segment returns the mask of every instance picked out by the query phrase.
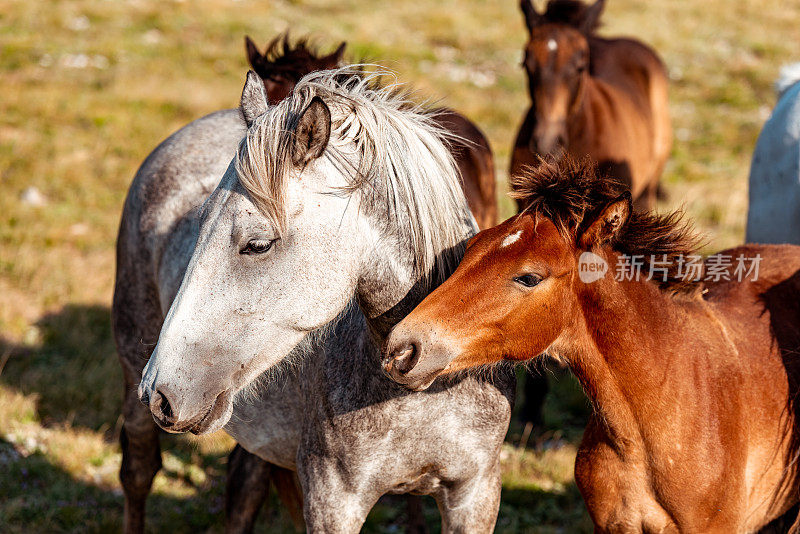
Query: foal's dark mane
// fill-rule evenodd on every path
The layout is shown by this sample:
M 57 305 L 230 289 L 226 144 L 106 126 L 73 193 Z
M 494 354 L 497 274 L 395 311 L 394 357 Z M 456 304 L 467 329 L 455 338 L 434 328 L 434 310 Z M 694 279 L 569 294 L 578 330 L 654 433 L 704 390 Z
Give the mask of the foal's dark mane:
M 565 158 L 558 162 L 549 159 L 540 161 L 538 166 L 512 178 L 512 197 L 519 200 L 526 206 L 523 212 L 550 219 L 564 238 L 573 245 L 586 228 L 607 205 L 619 199 L 628 189 L 626 185 L 614 178 L 598 175 L 596 167 L 588 158 L 581 161 Z M 665 256 L 669 265 L 666 281 L 653 279 L 661 289 L 673 293 L 692 293 L 700 288 L 701 282 L 687 280 L 679 274 L 679 258 L 695 254 L 702 244 L 690 223 L 684 220 L 684 212 L 678 211 L 664 215 L 648 212 L 634 212 L 610 244 L 615 251 L 628 256 L 642 256 L 645 269 L 649 266 L 651 255 L 662 261 Z
M 580 0 L 550 0 L 547 5 L 546 10 L 542 16 L 544 23 L 564 24 L 575 27 L 583 32 L 587 35 L 593 34 L 600 24 L 599 17 L 587 28 L 585 22 L 589 6 Z

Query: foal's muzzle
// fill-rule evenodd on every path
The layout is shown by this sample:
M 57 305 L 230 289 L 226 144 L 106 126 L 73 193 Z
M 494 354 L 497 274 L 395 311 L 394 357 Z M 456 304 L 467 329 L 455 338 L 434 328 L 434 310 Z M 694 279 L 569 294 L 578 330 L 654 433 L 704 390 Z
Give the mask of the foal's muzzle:
M 395 352 L 384 361 L 384 368 L 388 375 L 393 378 L 400 379 L 405 376 L 414 368 L 418 361 L 420 352 L 415 345 L 411 344 L 405 348 Z
M 385 374 L 394 381 L 410 389 L 417 391 L 427 389 L 440 374 L 446 370 L 450 360 L 447 356 L 447 351 L 442 349 L 438 344 L 427 339 L 422 339 L 430 336 L 416 336 L 411 332 L 403 332 L 401 327 L 396 327 L 387 340 L 385 357 L 383 361 L 383 369 Z

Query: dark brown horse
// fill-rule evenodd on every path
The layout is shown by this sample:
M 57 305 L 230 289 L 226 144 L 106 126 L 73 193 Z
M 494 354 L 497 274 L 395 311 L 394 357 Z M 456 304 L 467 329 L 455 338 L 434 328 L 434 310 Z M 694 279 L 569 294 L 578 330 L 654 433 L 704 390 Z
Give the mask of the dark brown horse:
M 497 224 L 496 179 L 492 152 L 488 140 L 475 124 L 454 110 L 442 108 L 434 111 L 434 120 L 457 138 L 451 145 L 451 151 L 461 173 L 464 192 L 472 212 L 481 230 Z M 335 51 L 327 55 L 321 55 L 304 39 L 292 44 L 287 35 L 275 37 L 267 46 L 263 55 L 249 37 L 244 38 L 249 61 L 255 71 L 264 81 L 270 105 L 274 104 L 287 96 L 301 77 L 313 71 L 335 68 L 341 64 L 346 43 L 342 42 Z
M 308 39 L 300 39 L 292 45 L 287 34 L 276 37 L 268 44 L 263 55 L 250 37 L 245 36 L 245 47 L 249 62 L 255 71 L 264 81 L 269 104 L 274 105 L 285 98 L 304 75 L 315 71 L 332 69 L 340 66 L 347 42 L 342 42 L 335 51 L 327 55 L 321 55 L 309 43 Z
M 604 0 L 588 5 L 576 0 L 551 0 L 543 14 L 538 13 L 529 0 L 520 0 L 529 34 L 523 65 L 527 74 L 529 91 L 532 102 L 517 135 L 512 156 L 511 175 L 519 174 L 523 167 L 536 165 L 539 157 L 564 153 L 579 159 L 588 156 L 598 163 L 600 172 L 618 177 L 628 183 L 638 207 L 653 207 L 658 189 L 658 181 L 671 149 L 672 133 L 668 107 L 668 82 L 665 67 L 654 51 L 639 41 L 628 39 L 604 39 L 595 34 L 604 5 Z
M 633 212 L 630 194 L 622 183 L 598 177 L 588 165 L 544 163 L 538 170 L 516 177 L 517 198 L 529 206 L 524 212 L 473 238 L 457 271 L 394 328 L 387 342 L 386 371 L 398 382 L 417 389 L 440 374 L 505 360 L 528 360 L 546 351 L 568 363 L 595 407 L 578 452 L 574 474 L 598 532 L 754 532 L 797 504 L 798 414 L 797 398 L 800 356 L 800 247 L 747 245 L 706 258 L 704 265 L 694 253 L 698 242 L 678 213 L 665 216 Z

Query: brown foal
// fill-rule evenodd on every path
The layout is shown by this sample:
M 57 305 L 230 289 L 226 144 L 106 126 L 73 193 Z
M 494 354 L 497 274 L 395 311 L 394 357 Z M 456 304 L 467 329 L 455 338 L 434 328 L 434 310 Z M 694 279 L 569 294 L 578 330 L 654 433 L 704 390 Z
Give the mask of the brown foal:
M 527 74 L 529 91 L 532 102 L 518 133 L 512 154 L 511 175 L 516 175 L 526 166 L 536 165 L 540 156 L 567 154 L 577 159 L 588 156 L 598 163 L 600 172 L 621 178 L 629 186 L 638 207 L 653 208 L 658 188 L 658 181 L 671 149 L 672 133 L 668 107 L 668 83 L 666 69 L 654 51 L 639 41 L 624 38 L 610 39 L 601 38 L 594 33 L 604 6 L 604 0 L 588 5 L 576 0 L 551 0 L 543 14 L 538 13 L 529 0 L 520 0 L 529 34 L 523 65 Z
M 450 149 L 461 173 L 463 190 L 480 229 L 484 229 L 494 226 L 497 222 L 496 180 L 493 156 L 488 140 L 473 122 L 457 112 L 448 108 L 440 108 L 432 112 L 432 119 L 454 136 Z M 263 55 L 249 36 L 244 39 L 249 62 L 258 75 L 263 78 L 270 106 L 286 97 L 303 76 L 313 71 L 336 68 L 341 65 L 346 43 L 342 42 L 335 51 L 327 55 L 320 55 L 309 45 L 307 40 L 301 40 L 292 45 L 286 35 L 275 37 L 267 46 Z
M 800 247 L 745 245 L 708 258 L 689 276 L 697 241 L 678 213 L 665 216 L 633 212 L 630 194 L 622 183 L 597 177 L 590 165 L 565 162 L 560 166 L 548 162 L 516 179 L 517 197 L 529 207 L 522 213 L 472 238 L 459 269 L 394 328 L 387 342 L 386 371 L 393 379 L 414 389 L 425 388 L 436 376 L 503 360 L 522 361 L 544 353 L 564 360 L 577 376 L 595 408 L 577 454 L 575 478 L 598 532 L 748 532 L 757 530 L 797 504 L 798 411 L 797 402 L 800 353 Z M 747 277 L 730 265 L 720 278 L 720 258 L 749 258 Z M 642 276 L 633 276 L 639 263 Z

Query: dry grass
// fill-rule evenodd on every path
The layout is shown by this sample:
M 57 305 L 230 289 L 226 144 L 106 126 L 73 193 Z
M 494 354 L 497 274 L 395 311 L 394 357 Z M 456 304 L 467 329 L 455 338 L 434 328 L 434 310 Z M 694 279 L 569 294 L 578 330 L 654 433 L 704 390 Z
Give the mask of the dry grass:
M 0 0 L 0 187 L 0 462 L 0 532 L 117 529 L 121 500 L 116 474 L 120 376 L 109 334 L 108 308 L 111 294 L 116 228 L 126 188 L 139 163 L 161 139 L 187 122 L 213 110 L 236 105 L 246 69 L 242 39 L 247 33 L 261 42 L 290 27 L 296 35 L 312 33 L 325 47 L 346 39 L 352 56 L 382 62 L 418 88 L 420 97 L 438 99 L 470 116 L 488 133 L 496 152 L 503 194 L 510 146 L 527 101 L 519 62 L 525 34 L 516 1 L 449 0 L 425 3 L 353 0 L 315 1 L 94 2 L 87 0 L 32 2 Z M 635 35 L 659 49 L 671 72 L 675 147 L 664 178 L 669 196 L 662 209 L 684 205 L 717 249 L 742 241 L 749 160 L 758 131 L 774 102 L 771 85 L 781 64 L 798 59 L 800 2 L 751 0 L 694 2 L 611 0 L 603 33 Z M 565 447 L 535 452 L 506 451 L 506 491 L 497 530 L 553 532 L 588 529 L 570 473 L 580 402 L 556 402 L 549 409 L 550 427 L 570 426 Z M 156 481 L 151 524 L 159 530 L 178 524 L 181 531 L 220 530 L 221 456 L 231 443 L 224 438 L 180 439 L 174 441 L 165 471 Z M 398 516 L 392 507 L 382 507 L 371 518 L 367 531 L 390 531 Z M 48 204 L 37 208 L 18 201 L 24 190 L 32 186 L 42 192 Z M 288 528 L 286 518 L 278 514 L 271 532 Z M 511 214 L 511 203 L 503 196 L 503 215 Z

